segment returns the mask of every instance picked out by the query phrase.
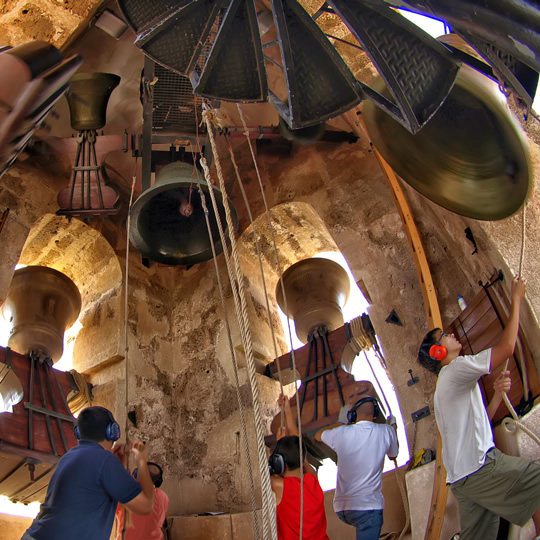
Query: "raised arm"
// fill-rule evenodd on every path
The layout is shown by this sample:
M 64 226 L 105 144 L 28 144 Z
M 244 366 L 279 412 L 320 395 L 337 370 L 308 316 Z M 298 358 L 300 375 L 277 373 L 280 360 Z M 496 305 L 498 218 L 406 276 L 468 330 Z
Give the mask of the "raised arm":
M 490 420 L 492 420 L 503 399 L 502 393 L 510 391 L 511 386 L 510 371 L 502 371 L 499 375 L 495 381 L 493 386 L 494 390 L 494 394 L 490 402 L 487 407 L 487 412 Z
M 511 291 L 511 298 L 510 315 L 505 328 L 498 343 L 492 349 L 490 371 L 497 367 L 513 354 L 517 338 L 519 327 L 519 315 L 520 305 L 526 291 L 526 279 L 515 277 L 512 282 Z
M 293 415 L 289 399 L 284 394 L 280 394 L 278 401 L 278 405 L 282 408 L 284 416 L 285 432 L 286 435 L 295 436 L 299 436 L 299 432 L 296 420 Z
M 147 515 L 152 512 L 154 504 L 154 486 L 148 469 L 146 452 L 143 443 L 137 442 L 132 444 L 131 451 L 135 458 L 138 470 L 137 481 L 143 490 L 133 499 L 123 505 L 135 514 L 143 515 Z

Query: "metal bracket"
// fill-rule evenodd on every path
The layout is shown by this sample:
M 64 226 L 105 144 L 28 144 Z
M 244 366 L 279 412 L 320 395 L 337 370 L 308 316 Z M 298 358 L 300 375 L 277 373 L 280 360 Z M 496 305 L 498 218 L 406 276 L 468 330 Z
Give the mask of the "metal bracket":
M 424 418 L 430 415 L 430 411 L 428 406 L 427 406 L 416 411 L 411 414 L 412 419 L 415 423 L 423 418 Z

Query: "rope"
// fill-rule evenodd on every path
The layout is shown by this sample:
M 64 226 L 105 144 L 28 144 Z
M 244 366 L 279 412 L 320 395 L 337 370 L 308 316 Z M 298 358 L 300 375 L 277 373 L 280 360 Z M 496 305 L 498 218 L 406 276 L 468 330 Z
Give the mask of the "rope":
M 379 381 L 372 366 L 366 351 L 364 351 L 365 358 L 367 363 L 370 368 L 379 390 L 384 400 L 389 415 L 393 414 L 392 413 L 391 408 L 389 404 L 385 394 Z
M 236 391 L 239 408 L 244 447 L 248 466 L 248 474 L 250 486 L 250 494 L 254 524 L 256 538 L 260 538 L 260 532 L 259 523 L 256 514 L 256 505 L 252 461 L 246 422 L 240 389 L 238 373 L 238 366 L 236 354 L 233 344 L 229 321 L 228 313 L 224 297 L 222 284 L 217 259 L 213 237 L 209 219 L 209 213 L 206 203 L 206 199 L 202 191 L 199 179 L 199 173 L 194 159 L 192 174 L 192 185 L 196 174 L 197 178 L 196 181 L 205 217 L 216 273 L 221 302 L 224 316 L 228 341 L 233 367 Z M 197 105 L 195 97 L 196 135 L 197 151 L 201 154 Z M 224 254 L 228 259 L 228 254 L 226 249 L 224 249 Z M 191 203 L 192 186 L 190 186 L 190 201 Z M 216 221 L 220 221 L 217 213 L 216 215 Z M 226 245 L 222 238 L 222 246 Z M 208 189 L 212 189 L 210 185 Z
M 540 438 L 523 424 L 521 421 L 511 418 L 505 418 L 503 422 L 503 424 L 506 428 L 508 425 L 513 425 L 517 428 L 521 429 L 522 430 L 533 439 L 536 443 L 540 445 Z
M 350 342 L 353 347 L 353 351 L 358 354 L 362 351 L 370 349 L 373 345 L 370 337 L 366 332 L 362 323 L 361 317 L 356 317 L 350 321 L 351 336 L 351 340 Z
M 208 232 L 213 256 L 222 308 L 224 313 L 224 318 L 229 347 L 232 359 L 233 369 L 235 381 L 235 385 L 241 421 L 241 425 L 244 444 L 248 466 L 248 471 L 252 509 L 256 538 L 260 538 L 260 534 L 259 525 L 256 514 L 256 510 L 255 491 L 250 449 L 245 417 L 240 390 L 240 386 L 238 374 L 238 367 L 236 355 L 233 344 L 228 314 L 226 306 L 216 253 L 209 219 L 209 215 L 204 194 L 197 177 L 197 184 L 205 217 Z M 213 187 L 209 186 L 210 190 Z
M 135 170 L 133 176 L 130 196 L 126 226 L 127 233 L 126 244 L 126 263 L 125 276 L 124 315 L 124 335 L 125 341 L 124 345 L 125 363 L 125 412 L 126 416 L 125 421 L 125 438 L 127 444 L 128 438 L 128 430 L 129 426 L 128 411 L 129 402 L 128 399 L 128 371 L 129 362 L 128 327 L 128 295 L 129 273 L 129 262 L 130 242 L 129 238 L 131 218 L 131 213 L 134 195 L 136 179 L 137 161 L 136 157 Z
M 406 521 L 404 526 L 398 539 L 401 540 L 406 532 L 409 528 L 410 524 L 410 510 L 408 502 L 407 494 L 400 473 L 399 468 L 397 464 L 397 459 L 393 460 L 395 466 L 397 483 L 400 491 L 405 512 L 406 517 Z
M 77 390 L 70 391 L 66 398 L 69 408 L 73 415 L 76 415 L 82 409 L 92 405 L 92 400 L 87 381 L 82 374 L 73 369 L 68 372 L 72 375 L 77 388 Z
M 265 449 L 262 418 L 260 410 L 259 392 L 256 379 L 251 337 L 249 331 L 248 315 L 238 257 L 236 240 L 233 233 L 234 229 L 225 185 L 208 110 L 204 110 L 203 118 L 207 126 L 208 137 L 210 141 L 220 185 L 220 189 L 223 195 L 223 202 L 232 250 L 232 257 L 234 264 L 234 274 L 227 256 L 225 258 L 231 281 L 234 299 L 238 314 L 240 332 L 246 355 L 246 361 L 248 368 L 248 377 L 252 393 L 256 433 L 258 445 L 259 461 L 263 502 L 263 533 L 266 538 L 270 526 L 273 539 L 277 538 L 277 529 L 274 515 L 270 521 L 268 514 L 272 512 L 273 506 L 272 502 L 273 494 L 271 487 Z M 219 214 L 211 181 L 210 174 L 205 157 L 200 160 L 209 188 L 209 192 L 216 217 Z M 224 254 L 226 251 L 225 235 L 219 219 L 216 219 L 224 248 Z
M 525 254 L 525 249 L 526 227 L 526 204 L 524 202 L 522 210 L 522 235 L 521 250 L 519 266 L 519 276 L 522 277 L 522 272 Z
M 527 434 L 536 442 L 540 445 L 540 439 L 520 421 L 518 416 L 508 397 L 506 392 L 502 391 L 502 397 L 504 402 L 512 417 L 511 419 L 507 418 L 503 421 L 503 425 L 513 424 L 517 428 L 521 429 Z M 507 371 L 509 362 L 508 358 L 502 371 Z
M 270 327 L 274 353 L 274 358 L 278 358 L 279 354 L 277 348 L 277 344 L 273 327 L 264 271 L 262 263 L 262 257 L 260 247 L 252 214 L 248 199 L 244 187 L 238 168 L 233 150 L 228 136 L 224 136 L 228 145 L 229 153 L 233 166 L 237 180 L 246 208 L 253 233 L 253 238 L 255 243 L 261 275 L 268 318 Z M 277 364 L 278 377 L 280 385 L 280 392 L 283 393 L 283 384 L 281 374 L 281 368 L 279 362 Z
M 271 334 L 274 352 L 274 359 L 279 357 L 270 308 L 265 276 L 262 261 L 262 256 L 255 226 L 250 206 L 238 168 L 235 157 L 229 137 L 225 136 L 228 146 L 230 158 L 236 175 L 237 180 L 244 202 L 248 215 L 256 248 L 262 281 L 267 313 Z M 276 362 L 279 383 L 280 385 L 280 393 L 284 394 L 280 362 Z M 283 407 L 281 408 L 280 423 L 281 427 L 284 428 L 284 412 Z
M 279 255 L 270 213 L 263 186 L 259 169 L 249 134 L 249 130 L 245 121 L 242 106 L 237 103 L 237 107 L 244 130 L 244 134 L 246 138 L 256 173 L 268 223 L 272 241 L 283 299 L 285 313 L 288 313 L 287 298 L 283 278 Z M 299 537 L 302 539 L 304 511 L 303 513 L 304 503 L 304 499 L 303 488 L 304 482 L 303 466 L 301 466 L 300 485 L 301 504 L 300 507 L 300 524 Z M 292 346 L 292 330 L 289 318 L 287 316 L 287 322 L 289 337 L 291 348 L 290 354 L 292 363 L 293 373 L 297 373 L 294 350 Z M 296 402 L 297 422 L 300 442 L 302 439 L 302 431 L 300 409 Z M 302 448 L 302 444 L 300 444 L 299 452 L 300 462 L 303 465 L 304 459 Z M 295 395 L 298 395 L 298 387 L 296 377 L 294 379 L 295 391 Z M 282 423 L 283 421 L 283 410 L 282 412 Z

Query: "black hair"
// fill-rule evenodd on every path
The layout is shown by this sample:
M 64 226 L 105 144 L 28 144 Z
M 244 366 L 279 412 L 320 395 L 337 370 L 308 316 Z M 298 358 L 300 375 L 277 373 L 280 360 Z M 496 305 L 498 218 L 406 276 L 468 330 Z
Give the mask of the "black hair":
M 300 440 L 298 436 L 285 436 L 278 440 L 274 450 L 274 454 L 280 454 L 283 456 L 285 463 L 290 470 L 298 469 L 301 465 L 300 458 Z M 306 450 L 303 440 L 302 442 L 302 455 L 304 459 L 306 455 Z
M 439 327 L 429 331 L 425 336 L 420 347 L 418 354 L 418 361 L 422 366 L 436 375 L 438 375 L 442 367 L 441 362 L 433 358 L 429 355 L 429 351 L 432 345 L 438 343 L 439 335 L 442 331 Z
M 82 410 L 77 419 L 77 427 L 80 439 L 85 439 L 97 442 L 101 442 L 105 440 L 108 425 L 115 420 L 111 412 L 105 408 L 97 406 L 93 406 Z
M 147 462 L 149 473 L 153 483 L 156 487 L 160 486 L 163 479 L 163 473 L 162 469 L 157 463 L 153 462 Z M 160 484 L 158 485 L 155 484 Z

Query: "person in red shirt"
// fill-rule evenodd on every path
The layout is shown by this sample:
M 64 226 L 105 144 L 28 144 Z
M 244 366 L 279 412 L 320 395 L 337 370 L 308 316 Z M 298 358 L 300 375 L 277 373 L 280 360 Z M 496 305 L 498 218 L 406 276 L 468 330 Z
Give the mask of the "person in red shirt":
M 324 494 L 318 481 L 316 471 L 306 460 L 306 450 L 302 442 L 303 468 L 300 462 L 300 441 L 296 424 L 293 418 L 289 402 L 285 396 L 281 395 L 278 404 L 283 407 L 285 418 L 285 428 L 280 428 L 278 435 L 278 440 L 269 461 L 271 475 L 271 485 L 276 497 L 277 511 L 277 526 L 278 540 L 300 540 L 301 488 L 301 478 L 303 469 L 303 504 L 302 539 L 317 540 L 330 540 L 326 533 L 327 525 L 324 504 Z
M 153 462 L 148 462 L 148 469 L 154 485 L 154 506 L 151 514 L 143 516 L 131 514 L 126 521 L 126 510 L 122 505 L 118 505 L 116 515 L 117 519 L 116 534 L 116 540 L 163 540 L 164 537 L 162 528 L 165 522 L 166 517 L 169 504 L 169 498 L 166 493 L 159 489 L 163 480 L 163 473 L 161 467 L 157 464 Z M 137 479 L 137 469 L 134 469 L 133 476 Z

